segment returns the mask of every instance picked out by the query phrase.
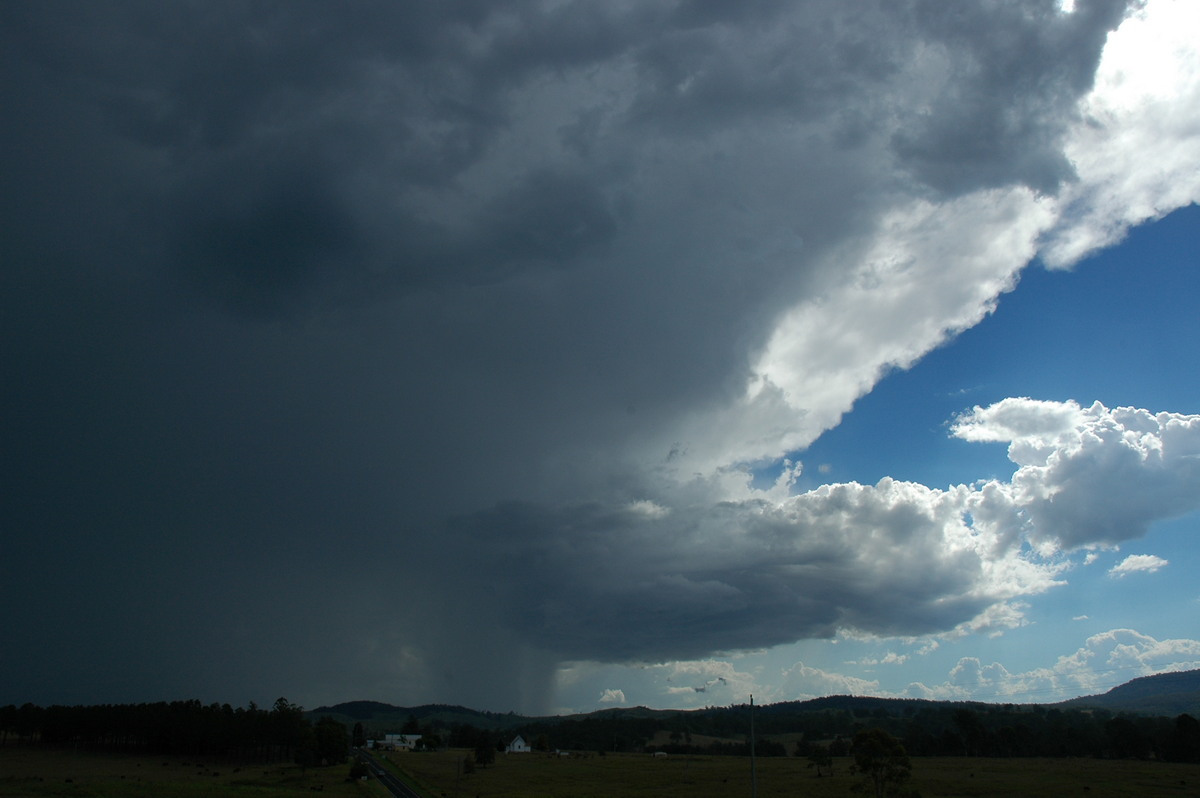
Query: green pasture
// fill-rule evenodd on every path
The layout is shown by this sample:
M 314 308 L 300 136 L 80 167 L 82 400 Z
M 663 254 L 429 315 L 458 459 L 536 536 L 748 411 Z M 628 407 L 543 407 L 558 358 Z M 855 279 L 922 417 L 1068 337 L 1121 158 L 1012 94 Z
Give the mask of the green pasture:
M 389 794 L 376 782 L 347 782 L 350 764 L 303 769 L 291 764 L 241 765 L 198 758 L 174 757 L 148 757 L 49 750 L 32 747 L 9 747 L 0 749 L 0 796 L 35 798 L 42 796 L 90 798 L 204 798 L 208 796 L 245 796 L 249 798 L 286 798 L 290 796 L 329 796 L 333 798 L 386 798 Z
M 391 753 L 391 763 L 418 783 L 431 798 L 602 798 L 613 796 L 654 796 L 658 798 L 721 798 L 752 795 L 749 758 L 714 756 L 675 756 L 664 758 L 627 754 L 589 755 L 583 758 L 561 758 L 543 754 L 497 755 L 496 764 L 465 774 L 463 764 L 470 751 L 450 751 L 434 753 Z M 911 785 L 924 798 L 950 797 L 1024 798 L 1076 796 L 1091 798 L 1144 798 L 1148 796 L 1200 796 L 1200 766 L 1153 762 L 1081 759 L 987 759 L 961 758 L 914 758 Z M 816 777 L 805 758 L 758 758 L 757 763 L 757 794 L 760 798 L 810 796 L 817 798 L 862 795 L 853 789 L 860 779 L 850 773 L 851 759 L 835 759 L 833 776 Z

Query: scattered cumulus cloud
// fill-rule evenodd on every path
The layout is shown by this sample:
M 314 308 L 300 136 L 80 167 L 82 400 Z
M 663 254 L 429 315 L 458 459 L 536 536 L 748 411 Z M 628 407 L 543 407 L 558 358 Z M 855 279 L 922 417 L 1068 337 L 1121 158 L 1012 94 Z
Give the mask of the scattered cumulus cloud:
M 643 500 L 630 503 L 628 506 L 630 512 L 641 515 L 647 518 L 656 519 L 664 517 L 669 513 L 669 509 L 647 500 Z
M 1050 448 L 1074 434 L 1084 420 L 1081 408 L 1074 402 L 1056 402 L 1019 398 L 1004 400 L 985 408 L 976 407 L 974 411 L 960 418 L 952 428 L 953 434 L 963 440 L 983 442 L 1018 442 L 1033 449 Z M 1021 449 L 1010 449 L 1010 456 L 1018 463 Z
M 1023 526 L 1036 543 L 1068 549 L 1111 546 L 1144 535 L 1151 522 L 1185 514 L 1197 507 L 1196 488 L 1200 481 L 1200 416 L 1150 411 L 1129 407 L 1110 409 L 1096 402 L 1085 410 L 1073 401 L 1061 403 L 1011 398 L 962 416 L 951 430 L 965 440 L 1009 441 L 1008 457 L 1019 467 L 1008 484 L 991 483 L 982 489 L 980 509 L 987 515 L 1005 504 L 1017 510 Z
M 663 682 L 663 694 L 693 706 L 727 703 L 733 700 L 742 700 L 750 694 L 762 695 L 764 691 L 755 674 L 739 670 L 733 661 L 711 658 L 702 660 L 680 661 L 657 666 L 652 669 Z
M 850 664 L 854 664 L 869 667 L 881 665 L 901 665 L 905 663 L 910 659 L 910 655 L 906 654 L 899 654 L 889 651 L 881 657 L 867 657 Z
M 963 657 L 950 671 L 945 682 L 930 686 L 915 682 L 906 692 L 908 696 L 935 699 L 968 699 L 1001 702 L 1050 702 L 1080 695 L 1097 694 L 1137 677 L 1163 672 L 1188 670 L 1200 667 L 1200 641 L 1188 638 L 1159 640 L 1130 629 L 1115 629 L 1089 637 L 1075 652 L 1059 656 L 1054 664 L 1025 671 L 1012 671 L 999 662 L 985 663 L 976 657 Z
M 972 635 L 982 634 L 991 637 L 998 637 L 1008 630 L 1018 628 L 1027 624 L 1025 612 L 1029 605 L 1021 601 L 1004 601 L 990 606 L 976 617 L 958 625 L 943 636 L 950 640 Z
M 775 695 L 774 686 L 766 684 L 761 671 L 757 667 L 754 672 L 738 666 L 740 654 L 726 658 L 712 658 L 655 663 L 600 663 L 589 661 L 572 662 L 560 666 L 553 678 L 556 695 L 569 697 L 568 704 L 557 706 L 556 713 L 567 714 L 594 709 L 598 706 L 622 705 L 667 706 L 690 709 L 745 701 L 750 694 L 763 698 Z M 610 697 L 603 704 L 597 700 L 596 695 Z M 622 684 L 619 691 L 606 685 Z M 621 699 L 617 701 L 610 696 L 619 692 Z
M 624 692 L 619 689 L 606 688 L 598 700 L 598 704 L 612 704 L 620 706 L 627 704 Z
M 784 670 L 779 700 L 802 700 L 830 695 L 880 695 L 880 685 L 878 681 L 859 678 L 806 665 L 802 662 L 798 662 Z
M 1154 555 L 1130 555 L 1109 570 L 1108 575 L 1114 578 L 1122 578 L 1133 573 L 1154 573 L 1169 564 L 1167 560 Z

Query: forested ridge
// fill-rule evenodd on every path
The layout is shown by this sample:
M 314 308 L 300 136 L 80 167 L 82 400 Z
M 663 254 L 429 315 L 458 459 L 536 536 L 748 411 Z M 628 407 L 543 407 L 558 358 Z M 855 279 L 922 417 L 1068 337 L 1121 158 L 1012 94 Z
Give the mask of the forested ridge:
M 1121 714 L 1101 709 L 1060 709 L 1056 707 L 895 701 L 847 698 L 823 709 L 777 705 L 755 708 L 756 754 L 764 756 L 809 755 L 819 748 L 840 756 L 849 753 L 849 742 L 858 731 L 876 727 L 901 740 L 909 756 L 925 756 L 1154 758 L 1173 761 L 1200 762 L 1200 723 L 1190 715 L 1155 717 Z M 576 750 L 632 750 L 747 755 L 750 707 L 736 706 L 675 715 L 668 718 L 600 715 L 531 723 L 515 729 L 531 741 L 543 740 L 549 747 Z

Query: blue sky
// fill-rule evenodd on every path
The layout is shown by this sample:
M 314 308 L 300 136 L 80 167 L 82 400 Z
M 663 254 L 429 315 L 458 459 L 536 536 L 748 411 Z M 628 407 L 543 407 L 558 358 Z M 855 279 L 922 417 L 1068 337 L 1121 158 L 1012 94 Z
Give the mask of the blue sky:
M 1191 546 L 1200 494 L 1195 255 L 1200 176 L 1200 6 L 1188 0 L 1015 0 L 1003 3 L 615 3 L 599 0 L 416 4 L 365 1 L 343 16 L 322 3 L 95 6 L 54 0 L 0 4 L 4 171 L 0 184 L 0 411 L 9 421 L 0 432 L 0 605 L 8 607 L 0 656 L 0 705 L 164 700 L 443 703 L 532 713 L 636 703 L 668 707 L 847 693 L 1019 699 L 1085 693 L 1133 675 L 1200 665 Z

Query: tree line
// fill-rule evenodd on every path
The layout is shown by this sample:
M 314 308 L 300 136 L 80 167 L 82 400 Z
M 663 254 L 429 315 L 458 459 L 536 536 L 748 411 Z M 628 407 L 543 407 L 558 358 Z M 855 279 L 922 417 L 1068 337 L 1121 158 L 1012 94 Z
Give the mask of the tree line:
M 1075 757 L 1150 759 L 1200 763 L 1200 723 L 1191 715 L 1153 717 L 1114 712 L 1103 708 L 1060 708 L 1037 705 L 1000 705 L 855 698 L 845 697 L 812 707 L 812 702 L 755 707 L 755 753 L 759 756 L 808 756 L 817 750 L 830 751 L 833 756 L 850 756 L 851 740 L 863 729 L 880 729 L 900 741 L 910 756 Z M 649 752 L 748 755 L 749 708 L 743 705 L 688 712 L 650 714 L 605 712 L 591 715 L 537 720 L 515 726 L 503 733 L 509 739 L 519 733 L 538 750 Z M 448 727 L 422 727 L 423 732 L 439 738 L 451 747 L 473 748 L 499 739 L 497 734 L 461 723 Z M 801 734 L 801 742 L 786 747 L 772 737 Z M 667 741 L 656 745 L 653 741 L 659 732 L 667 732 Z
M 855 717 L 854 723 L 878 726 L 901 740 L 911 756 L 1042 757 L 1083 757 L 1200 762 L 1200 722 L 1187 713 L 1172 717 L 1155 717 L 1113 712 L 1105 709 L 1060 709 L 1051 707 L 1007 705 L 935 705 L 896 715 L 871 712 L 869 719 Z
M 315 725 L 306 718 L 303 708 L 280 697 L 270 709 L 261 709 L 251 702 L 248 707 L 233 708 L 228 704 L 203 704 L 197 700 L 135 704 L 118 704 L 39 707 L 30 703 L 0 707 L 0 745 L 39 745 L 87 750 L 161 755 L 221 757 L 243 762 L 295 762 L 302 765 L 341 764 L 348 759 L 348 735 L 344 725 L 331 718 L 321 718 Z

